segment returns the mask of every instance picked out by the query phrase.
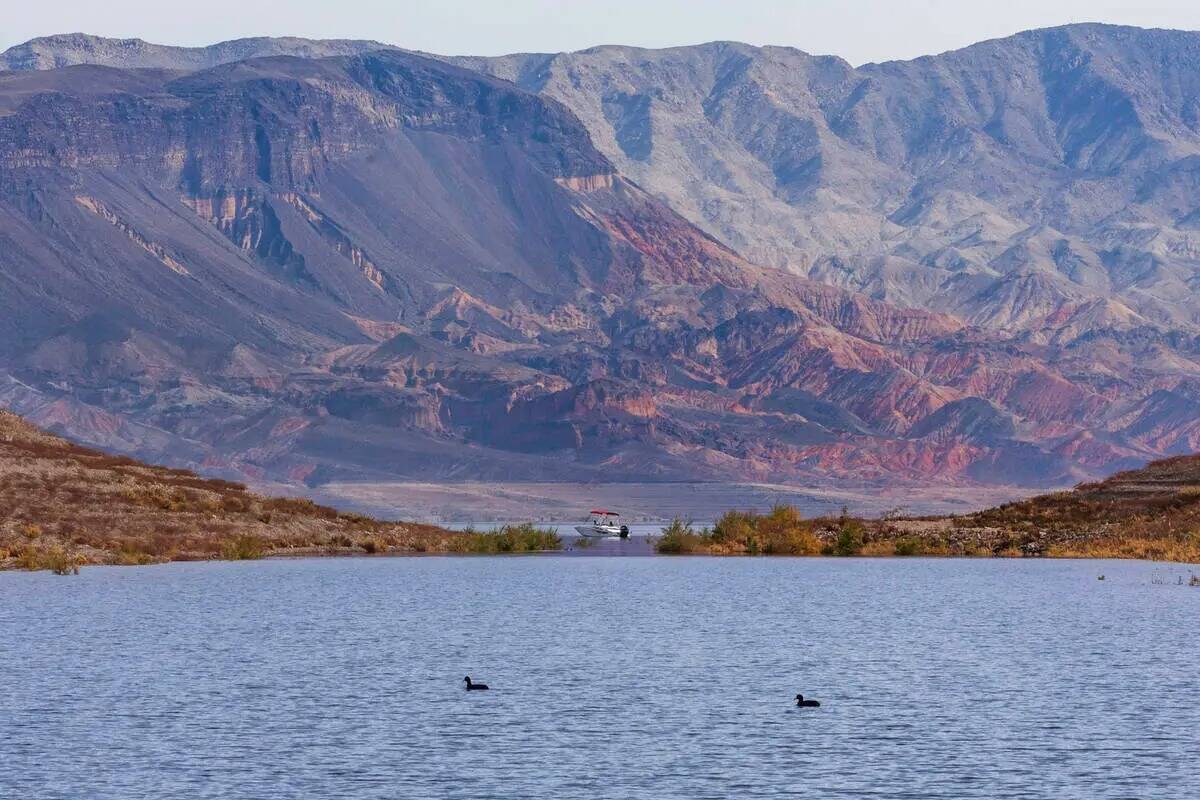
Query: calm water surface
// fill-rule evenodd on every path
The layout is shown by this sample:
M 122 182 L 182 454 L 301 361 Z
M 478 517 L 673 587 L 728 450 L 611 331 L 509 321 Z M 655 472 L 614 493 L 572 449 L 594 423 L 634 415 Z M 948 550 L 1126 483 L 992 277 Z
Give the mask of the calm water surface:
M 85 569 L 78 578 L 0 573 L 0 797 L 25 798 L 733 798 L 762 797 L 1007 798 L 1192 797 L 1200 783 L 1200 590 L 1173 584 L 1187 569 L 1142 563 L 1029 561 L 508 557 L 328 559 Z M 794 710 L 789 700 L 798 690 L 823 701 L 819 710 Z M 466 694 L 460 681 L 466 673 L 493 686 L 491 692 Z

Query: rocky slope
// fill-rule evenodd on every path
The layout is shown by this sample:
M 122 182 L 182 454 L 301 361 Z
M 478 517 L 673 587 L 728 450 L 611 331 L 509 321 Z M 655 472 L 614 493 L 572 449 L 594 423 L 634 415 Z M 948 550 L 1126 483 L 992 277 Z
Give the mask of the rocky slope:
M 32 426 L 15 415 L 0 411 L 0 562 L 0 569 L 15 568 L 73 571 L 85 563 L 138 564 L 213 558 L 257 558 L 267 554 L 324 553 L 449 550 L 459 543 L 459 535 L 434 526 L 379 522 L 359 515 L 344 514 L 302 499 L 259 496 L 237 483 L 201 478 L 194 473 L 150 465 L 84 448 Z
M 242 480 L 320 483 L 360 480 L 741 480 L 818 483 L 846 478 L 895 484 L 997 482 L 1050 485 L 1200 445 L 1199 341 L 1186 327 L 1104 326 L 1105 308 L 1076 308 L 1077 335 L 1033 335 L 871 299 L 865 295 L 752 263 L 626 177 L 577 116 L 556 101 L 470 70 L 394 50 L 324 58 L 261 57 L 195 70 L 85 66 L 0 73 L 0 402 L 85 441 Z
M 1005 536 L 1009 546 L 1027 555 L 1077 555 L 1145 558 L 1200 562 L 1200 456 L 1188 455 L 1155 461 L 1140 469 L 1121 472 L 1094 483 L 1081 484 L 1070 491 L 1044 495 L 951 519 L 952 530 L 962 534 Z
M 1200 149 L 1200 33 L 1091 25 L 1075 25 L 1029 32 L 914 61 L 853 66 L 835 57 L 727 42 L 660 50 L 605 46 L 574 53 L 455 59 L 566 103 L 587 126 L 600 150 L 623 172 L 752 261 L 785 268 L 899 304 L 948 312 L 974 324 L 1015 329 L 1037 339 L 1076 339 L 1100 329 L 1154 335 L 1197 330 L 1200 202 L 1196 180 Z

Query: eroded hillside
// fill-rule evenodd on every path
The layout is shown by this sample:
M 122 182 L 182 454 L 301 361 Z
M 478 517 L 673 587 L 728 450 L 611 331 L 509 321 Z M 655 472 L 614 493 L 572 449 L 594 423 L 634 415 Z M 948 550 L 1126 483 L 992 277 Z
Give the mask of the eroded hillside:
M 138 564 L 214 558 L 249 558 L 286 554 L 444 551 L 453 548 L 459 535 L 434 526 L 380 522 L 358 515 L 344 514 L 301 498 L 268 497 L 249 492 L 241 484 L 202 478 L 188 471 L 160 467 L 82 447 L 34 427 L 11 413 L 0 411 L 0 567 L 65 569 L 84 564 Z

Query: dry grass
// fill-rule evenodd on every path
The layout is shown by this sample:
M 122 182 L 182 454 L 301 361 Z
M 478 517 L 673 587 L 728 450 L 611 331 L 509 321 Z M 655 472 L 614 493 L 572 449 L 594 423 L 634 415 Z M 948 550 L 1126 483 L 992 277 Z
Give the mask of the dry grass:
M 1052 493 L 958 517 L 942 518 L 865 520 L 848 517 L 805 520 L 791 506 L 780 506 L 765 515 L 742 512 L 727 512 L 711 530 L 695 530 L 677 519 L 656 544 L 660 553 L 700 553 L 718 555 L 815 555 L 1118 558 L 1200 563 L 1200 455 L 1156 461 L 1142 470 L 1120 473 L 1102 482 L 1084 484 L 1071 491 Z
M 218 558 L 250 559 L 283 554 L 318 554 L 444 552 L 460 551 L 462 535 L 435 526 L 384 522 L 322 506 L 301 498 L 274 498 L 257 495 L 238 483 L 203 478 L 188 471 L 152 466 L 82 447 L 41 431 L 12 414 L 0 411 L 0 568 L 49 569 L 68 574 L 87 564 L 131 565 Z
M 1091 540 L 1061 545 L 1053 544 L 1048 547 L 1045 554 L 1050 557 L 1069 558 L 1094 558 L 1135 559 L 1189 563 L 1200 563 L 1200 535 L 1193 534 L 1189 537 L 1146 538 L 1138 537 L 1123 539 L 1114 538 Z

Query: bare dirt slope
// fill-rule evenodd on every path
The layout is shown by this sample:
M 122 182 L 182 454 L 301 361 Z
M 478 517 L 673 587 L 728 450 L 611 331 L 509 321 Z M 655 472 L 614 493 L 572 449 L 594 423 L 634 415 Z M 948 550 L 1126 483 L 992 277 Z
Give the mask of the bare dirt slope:
M 330 552 L 369 552 L 447 550 L 456 535 L 434 526 L 379 522 L 359 515 L 341 513 L 304 499 L 266 497 L 249 492 L 241 484 L 201 478 L 190 471 L 164 468 L 84 448 L 40 430 L 12 414 L 0 410 L 0 567 L 54 568 L 86 563 L 137 564 L 208 558 L 253 558 L 271 554 Z

